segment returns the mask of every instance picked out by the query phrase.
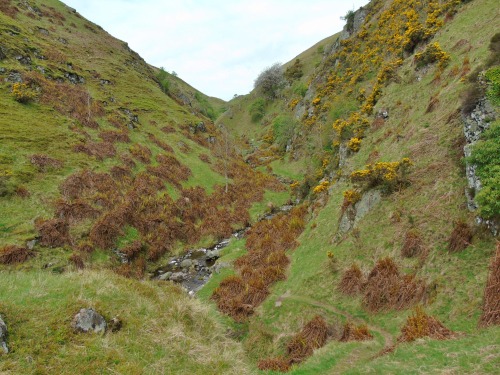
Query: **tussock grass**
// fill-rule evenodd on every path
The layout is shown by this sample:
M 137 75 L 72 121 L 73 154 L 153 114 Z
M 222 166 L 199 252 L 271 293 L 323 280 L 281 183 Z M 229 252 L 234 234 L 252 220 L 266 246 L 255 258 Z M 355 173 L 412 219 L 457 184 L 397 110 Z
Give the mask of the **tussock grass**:
M 67 374 L 76 372 L 97 373 L 104 371 L 116 373 L 133 373 L 219 374 L 250 373 L 240 345 L 227 337 L 220 325 L 201 303 L 190 298 L 178 288 L 168 283 L 141 282 L 122 278 L 109 272 L 84 271 L 83 273 L 70 273 L 63 275 L 53 275 L 45 272 L 3 272 L 0 276 L 0 311 L 9 328 L 8 344 L 11 350 L 8 355 L 2 355 L 0 371 L 8 373 L 52 373 Z M 104 336 L 73 333 L 70 324 L 72 317 L 83 307 L 93 307 L 108 320 L 118 315 L 124 326 L 117 332 L 107 332 Z

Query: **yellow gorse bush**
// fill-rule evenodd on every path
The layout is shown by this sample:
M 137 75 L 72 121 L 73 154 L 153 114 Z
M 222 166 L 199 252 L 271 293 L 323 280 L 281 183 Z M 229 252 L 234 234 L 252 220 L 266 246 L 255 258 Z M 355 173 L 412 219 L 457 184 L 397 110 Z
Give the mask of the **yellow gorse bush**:
M 316 194 L 320 193 L 324 191 L 328 188 L 330 184 L 329 181 L 325 180 L 316 186 L 313 190 L 314 193 Z
M 397 187 L 408 183 L 407 176 L 409 169 L 413 164 L 409 158 L 404 158 L 398 162 L 379 162 L 372 164 L 368 164 L 365 169 L 355 171 L 351 173 L 350 178 L 352 182 L 361 186 L 361 187 L 368 188 L 378 186 L 382 186 L 385 190 L 390 191 Z
M 29 87 L 26 83 L 14 83 L 12 87 L 12 94 L 16 101 L 20 103 L 27 103 L 35 99 L 36 97 L 36 91 L 35 91 Z
M 355 138 L 351 138 L 348 143 L 348 148 L 351 150 L 355 152 L 359 151 L 359 150 L 361 146 L 361 139 L 354 137 Z

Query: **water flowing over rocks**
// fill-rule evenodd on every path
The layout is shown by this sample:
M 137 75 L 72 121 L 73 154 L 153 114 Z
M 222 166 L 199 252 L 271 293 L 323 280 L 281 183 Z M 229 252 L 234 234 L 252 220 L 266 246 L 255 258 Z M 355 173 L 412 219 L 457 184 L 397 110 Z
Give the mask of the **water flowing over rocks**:
M 167 265 L 161 267 L 154 271 L 152 277 L 154 279 L 166 281 L 168 280 L 180 284 L 191 296 L 195 293 L 207 283 L 213 273 L 219 273 L 222 269 L 230 266 L 229 263 L 216 261 L 221 257 L 221 250 L 229 245 L 232 239 L 242 239 L 249 227 L 236 231 L 230 238 L 224 239 L 213 246 L 209 248 L 205 248 L 190 250 L 186 253 L 180 256 L 172 258 Z M 261 217 L 259 220 L 269 220 L 279 213 L 290 211 L 294 205 L 284 205 L 284 206 L 272 209 L 271 212 Z

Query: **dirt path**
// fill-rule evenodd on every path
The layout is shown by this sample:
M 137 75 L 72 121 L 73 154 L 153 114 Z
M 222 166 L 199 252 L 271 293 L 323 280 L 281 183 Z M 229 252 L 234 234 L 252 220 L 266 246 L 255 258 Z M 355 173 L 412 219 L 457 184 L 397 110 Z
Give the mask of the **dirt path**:
M 384 341 L 384 347 L 382 350 L 375 353 L 372 351 L 367 352 L 366 350 L 360 347 L 353 350 L 346 357 L 341 359 L 334 367 L 330 369 L 330 373 L 340 374 L 350 369 L 360 362 L 369 361 L 380 354 L 381 352 L 393 347 L 394 343 L 394 338 L 389 332 L 370 324 L 363 319 L 355 317 L 348 312 L 340 309 L 336 307 L 311 298 L 306 296 L 292 295 L 288 290 L 286 293 L 279 297 L 277 306 L 280 306 L 285 299 L 298 301 L 308 305 L 317 307 L 341 316 L 357 324 L 366 324 L 370 331 L 379 333 L 382 337 Z
M 342 316 L 351 321 L 357 324 L 366 324 L 370 330 L 379 333 L 383 337 L 384 341 L 384 350 L 394 345 L 394 340 L 392 335 L 388 332 L 378 327 L 372 325 L 368 323 L 364 320 L 360 318 L 356 318 L 349 313 L 345 311 L 324 303 L 305 296 L 290 295 L 289 293 L 282 296 L 284 300 L 285 299 L 294 300 L 305 303 L 309 305 L 318 307 Z

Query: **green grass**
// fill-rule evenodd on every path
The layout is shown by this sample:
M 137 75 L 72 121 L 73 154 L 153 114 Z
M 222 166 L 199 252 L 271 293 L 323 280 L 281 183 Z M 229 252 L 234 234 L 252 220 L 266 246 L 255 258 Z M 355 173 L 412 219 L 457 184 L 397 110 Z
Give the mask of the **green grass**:
M 0 371 L 7 373 L 53 373 L 68 374 L 76 371 L 87 374 L 99 372 L 137 374 L 141 373 L 158 374 L 167 371 L 180 374 L 220 374 L 249 373 L 241 346 L 224 335 L 220 325 L 200 302 L 189 298 L 184 292 L 169 283 L 143 282 L 125 279 L 108 272 L 71 273 L 56 276 L 46 272 L 11 273 L 3 272 L 0 276 L 0 311 L 9 328 L 8 342 L 10 353 L 1 357 Z M 73 333 L 70 324 L 73 316 L 83 307 L 93 307 L 108 320 L 118 315 L 124 327 L 116 333 L 109 332 L 103 335 Z
M 458 145 L 463 135 L 459 116 L 461 95 L 466 85 L 454 71 L 461 69 L 465 58 L 470 59 L 472 71 L 487 57 L 487 42 L 496 31 L 486 27 L 478 29 L 479 19 L 493 19 L 490 10 L 495 8 L 493 0 L 483 0 L 467 4 L 434 38 L 451 57 L 450 64 L 441 72 L 433 65 L 426 71 L 417 71 L 410 56 L 398 71 L 401 79 L 382 88 L 383 94 L 374 111 L 388 109 L 389 117 L 383 126 L 366 132 L 360 151 L 348 158 L 342 169 L 342 176 L 348 176 L 352 170 L 363 169 L 368 160 L 395 161 L 407 156 L 415 163 L 409 177 L 411 186 L 383 198 L 358 224 L 356 233 L 349 233 L 335 243 L 344 190 L 353 187 L 344 179 L 332 186 L 325 205 L 312 211 L 307 228 L 299 239 L 300 246 L 289 254 L 292 260 L 287 279 L 275 285 L 271 294 L 250 321 L 244 344 L 252 361 L 283 354 L 286 341 L 317 313 L 321 314 L 330 323 L 341 322 L 350 317 L 373 326 L 375 338 L 374 342 L 345 344 L 334 342 L 317 351 L 313 357 L 290 372 L 296 374 L 333 373 L 433 373 L 450 371 L 460 373 L 493 373 L 499 361 L 497 330 L 477 330 L 488 267 L 495 245 L 492 236 L 479 230 L 470 247 L 458 254 L 450 254 L 446 251 L 453 220 L 464 220 L 473 225 L 474 217 L 466 211 L 463 190 L 466 185 L 461 162 L 462 151 Z M 442 342 L 424 340 L 398 347 L 393 354 L 375 358 L 387 338 L 396 341 L 410 311 L 392 311 L 373 314 L 362 308 L 361 299 L 343 296 L 336 289 L 343 271 L 356 261 L 366 275 L 379 258 L 393 256 L 403 272 L 416 274 L 434 288 L 425 307 L 427 312 L 461 335 L 459 339 Z M 299 152 L 299 159 L 292 161 L 290 154 L 270 164 L 274 173 L 295 180 L 301 180 L 314 159 L 308 151 L 312 149 L 308 142 Z M 401 258 L 401 248 L 405 232 L 412 227 L 418 229 L 429 252 L 425 261 Z M 338 93 L 328 114 L 328 122 L 357 108 L 353 99 Z M 249 123 L 244 112 L 250 102 L 250 96 L 229 104 L 242 109 L 232 114 L 238 136 Z M 328 251 L 334 252 L 337 263 L 337 273 L 328 268 Z M 287 110 L 277 104 L 270 104 L 266 112 L 279 114 Z M 438 98 L 438 104 L 432 111 L 426 111 L 432 96 Z M 472 350 L 470 363 L 466 363 L 468 350 Z M 292 93 L 285 93 L 287 100 L 291 98 Z M 310 135 L 311 142 L 317 135 Z

